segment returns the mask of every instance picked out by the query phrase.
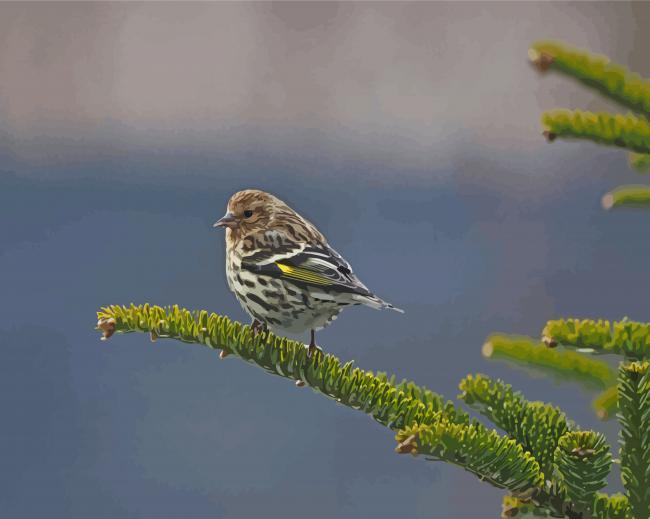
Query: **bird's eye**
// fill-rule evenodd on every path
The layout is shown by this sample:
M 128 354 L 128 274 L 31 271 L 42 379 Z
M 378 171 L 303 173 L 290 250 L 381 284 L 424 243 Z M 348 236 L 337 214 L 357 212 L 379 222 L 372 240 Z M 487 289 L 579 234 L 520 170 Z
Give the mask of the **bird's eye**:
M 245 210 L 243 214 L 244 216 L 244 218 L 249 218 L 253 215 L 253 211 L 251 210 Z

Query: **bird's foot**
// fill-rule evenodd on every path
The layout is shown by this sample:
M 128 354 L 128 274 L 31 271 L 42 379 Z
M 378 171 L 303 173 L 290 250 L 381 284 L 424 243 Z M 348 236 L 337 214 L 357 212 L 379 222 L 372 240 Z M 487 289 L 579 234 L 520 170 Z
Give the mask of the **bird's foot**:
M 307 359 L 310 361 L 316 352 L 317 351 L 321 351 L 322 353 L 322 349 L 317 346 L 315 340 L 315 331 L 311 329 L 311 338 L 307 353 Z
M 307 357 L 310 361 L 311 360 L 313 356 L 318 349 L 318 348 L 315 344 L 311 344 L 308 346 Z

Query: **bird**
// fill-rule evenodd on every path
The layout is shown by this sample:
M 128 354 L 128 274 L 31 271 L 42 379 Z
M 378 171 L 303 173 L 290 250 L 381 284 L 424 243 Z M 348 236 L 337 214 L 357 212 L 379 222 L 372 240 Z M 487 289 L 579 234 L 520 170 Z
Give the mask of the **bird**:
M 323 234 L 311 223 L 274 195 L 257 189 L 247 189 L 234 193 L 228 201 L 226 213 L 212 227 L 225 228 L 226 258 L 226 274 L 228 286 L 252 320 L 251 327 L 254 334 L 281 331 L 297 334 L 309 332 L 308 359 L 318 350 L 314 333 L 330 324 L 345 307 L 356 305 L 365 305 L 375 309 L 388 309 L 403 313 L 403 311 L 373 294 L 355 275 L 350 265 L 328 242 Z

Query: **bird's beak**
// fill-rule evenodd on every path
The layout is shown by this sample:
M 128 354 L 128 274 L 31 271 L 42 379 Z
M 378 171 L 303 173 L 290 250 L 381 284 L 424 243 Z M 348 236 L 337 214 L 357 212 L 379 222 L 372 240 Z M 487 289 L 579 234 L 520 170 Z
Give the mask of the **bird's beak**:
M 238 222 L 235 216 L 231 212 L 227 212 L 223 217 L 213 224 L 213 227 L 226 227 L 233 228 L 238 226 Z

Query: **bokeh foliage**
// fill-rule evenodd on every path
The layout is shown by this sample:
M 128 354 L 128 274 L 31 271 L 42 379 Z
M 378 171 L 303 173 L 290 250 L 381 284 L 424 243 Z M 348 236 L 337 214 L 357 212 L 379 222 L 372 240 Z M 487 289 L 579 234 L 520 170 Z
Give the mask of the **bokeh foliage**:
M 529 49 L 529 59 L 540 72 L 555 71 L 573 78 L 587 87 L 595 90 L 633 112 L 625 114 L 595 113 L 563 109 L 547 111 L 542 116 L 543 133 L 551 142 L 557 138 L 572 138 L 588 140 L 602 144 L 621 147 L 630 151 L 630 164 L 640 172 L 647 170 L 650 164 L 650 87 L 650 82 L 620 65 L 611 62 L 607 57 L 597 55 L 553 41 L 539 41 Z M 602 202 L 604 208 L 623 207 L 650 207 L 650 189 L 646 186 L 627 185 L 618 187 L 605 195 Z

